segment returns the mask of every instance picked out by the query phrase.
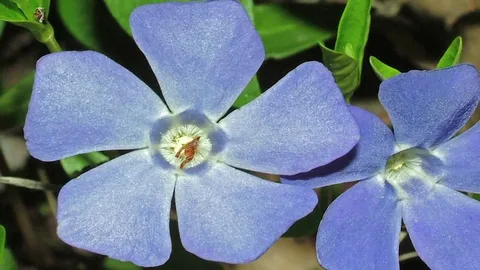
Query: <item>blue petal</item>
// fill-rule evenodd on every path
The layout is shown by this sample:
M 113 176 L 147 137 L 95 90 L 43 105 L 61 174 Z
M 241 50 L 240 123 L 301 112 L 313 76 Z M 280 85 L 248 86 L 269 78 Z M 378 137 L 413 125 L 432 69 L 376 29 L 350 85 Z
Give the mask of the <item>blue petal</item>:
M 357 145 L 346 155 L 324 166 L 312 170 L 308 172 L 295 175 L 282 177 L 282 182 L 286 183 L 311 187 L 322 187 L 334 184 L 359 180 L 371 177 L 379 173 L 384 167 L 388 159 L 394 151 L 394 139 L 391 131 L 378 117 L 371 113 L 358 107 L 350 106 L 349 108 L 360 128 L 360 139 Z
M 133 11 L 130 21 L 134 39 L 147 58 L 159 82 L 168 105 L 175 113 L 190 109 L 202 111 L 214 121 L 218 120 L 234 102 L 237 97 L 250 81 L 264 60 L 265 53 L 263 45 L 246 12 L 239 2 L 230 0 L 195 3 L 171 3 L 143 6 Z
M 478 148 L 480 144 L 480 123 L 477 124 L 464 133 L 441 145 L 432 152 L 444 162 L 443 169 L 444 174 L 440 182 L 442 184 L 454 189 L 463 191 L 480 193 L 480 168 L 479 164 L 480 160 L 480 152 Z
M 134 149 L 144 147 L 148 144 L 150 127 L 154 120 L 169 112 L 158 96 L 133 74 L 105 56 L 95 52 L 63 52 L 48 55 L 41 58 L 37 64 L 35 81 L 25 125 L 25 136 L 30 153 L 35 157 L 44 161 L 51 161 L 78 154 L 102 150 L 127 149 Z
M 398 255 L 399 237 L 401 226 L 401 208 L 393 189 L 380 178 L 375 177 L 371 179 L 360 182 L 345 192 L 332 203 L 327 210 L 320 225 L 317 237 L 317 256 L 322 266 L 330 270 L 357 269 L 380 270 L 399 269 Z
M 396 140 L 401 148 L 415 147 L 419 146 L 425 148 L 441 144 L 451 138 L 466 122 L 477 106 L 480 92 L 480 77 L 474 66 L 464 64 L 441 70 L 429 71 L 413 71 L 396 76 L 383 82 L 380 87 L 379 98 L 392 120 Z
M 115 259 L 131 261 L 138 265 L 147 267 L 161 265 L 169 258 L 171 251 L 169 224 L 171 201 L 175 183 L 175 177 L 173 173 L 159 169 L 152 161 L 148 150 L 139 150 L 124 155 L 86 173 L 66 184 L 62 189 L 59 195 L 58 216 L 58 235 L 65 242 L 73 246 L 108 256 Z
M 186 250 L 204 259 L 238 264 L 253 261 L 261 255 L 296 221 L 311 212 L 317 203 L 317 196 L 312 189 L 275 183 L 260 179 L 221 163 L 218 163 L 203 175 L 189 175 L 179 176 L 175 192 L 175 200 L 181 240 Z
M 348 109 L 342 95 L 331 74 L 323 65 L 317 62 L 308 62 L 299 66 L 288 74 L 270 89 L 257 99 L 238 110 L 233 112 L 220 122 L 220 126 L 224 128 L 229 140 L 222 155 L 226 163 L 233 166 L 254 171 L 277 174 L 290 175 L 311 170 L 316 167 L 326 164 L 350 151 L 359 140 L 359 130 L 356 123 Z
M 420 257 L 431 269 L 480 269 L 480 246 L 478 243 L 480 232 L 480 203 L 456 191 L 450 189 L 441 185 L 437 185 L 433 192 L 428 197 L 422 196 L 405 200 L 403 212 L 405 225 L 415 248 Z

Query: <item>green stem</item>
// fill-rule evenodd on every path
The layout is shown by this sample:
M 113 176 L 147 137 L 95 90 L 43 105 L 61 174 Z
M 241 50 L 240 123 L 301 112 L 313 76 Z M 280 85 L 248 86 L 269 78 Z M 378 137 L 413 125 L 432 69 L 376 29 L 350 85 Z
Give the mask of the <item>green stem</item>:
M 47 22 L 41 30 L 42 31 L 32 31 L 34 34 L 36 39 L 40 42 L 45 44 L 51 53 L 63 51 L 62 50 L 55 37 L 53 28 L 49 22 Z

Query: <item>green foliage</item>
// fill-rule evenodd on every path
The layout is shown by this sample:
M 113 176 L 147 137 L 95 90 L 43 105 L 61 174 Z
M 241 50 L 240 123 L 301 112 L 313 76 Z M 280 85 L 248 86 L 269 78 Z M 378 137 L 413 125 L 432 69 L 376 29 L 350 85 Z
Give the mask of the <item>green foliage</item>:
M 332 73 L 346 100 L 349 100 L 360 83 L 360 75 L 358 72 L 358 62 L 353 58 L 347 54 L 342 52 L 335 51 L 328 48 L 322 43 L 320 43 L 321 48 L 323 53 L 323 61 L 326 66 Z M 351 47 L 347 45 L 347 49 Z
M 371 18 L 370 13 L 372 4 L 372 0 L 348 0 L 347 4 L 345 8 L 338 27 L 337 37 L 334 50 L 329 49 L 321 43 L 324 63 L 333 73 L 336 81 L 339 85 L 347 101 L 348 101 L 360 84 L 365 47 L 368 39 Z M 345 74 L 348 71 L 353 74 Z
M 254 20 L 256 28 L 260 35 L 264 44 L 267 58 L 272 58 L 279 59 L 287 57 L 314 46 L 320 41 L 326 40 L 334 35 L 331 31 L 311 24 L 289 12 L 286 8 L 277 4 L 263 4 L 254 6 Z
M 453 40 L 453 41 L 444 54 L 440 60 L 437 65 L 437 69 L 445 68 L 448 67 L 453 66 L 459 63 L 461 58 L 463 46 L 462 37 L 458 37 Z
M 98 26 L 95 23 L 95 8 L 96 0 L 84 0 L 80 1 L 60 0 L 57 3 L 57 8 L 60 16 L 64 24 L 73 37 L 74 37 L 85 46 L 96 51 L 103 51 L 96 31 Z
M 240 0 L 240 1 L 244 7 L 247 12 L 249 16 L 253 23 L 254 21 L 254 5 L 253 0 Z
M 103 269 L 108 270 L 139 270 L 144 269 L 130 262 L 126 262 L 115 260 L 110 258 L 106 258 L 103 263 Z
M 4 251 L 3 258 L 0 258 L 0 269 L 3 270 L 17 270 L 18 268 L 16 261 L 11 251 L 7 248 Z
M 42 34 L 40 33 L 46 29 L 46 25 L 39 22 L 37 20 L 35 17 L 35 9 L 39 7 L 44 7 L 45 21 L 48 17 L 50 2 L 49 0 L 35 0 L 37 1 L 29 0 L 0 0 L 0 20 L 13 23 L 20 26 L 24 27 L 28 29 L 34 33 L 36 37 Z
M 66 158 L 61 160 L 61 164 L 64 170 L 70 178 L 76 176 L 88 167 L 92 167 L 108 161 L 109 159 L 107 156 L 99 152 L 91 152 L 93 153 L 82 154 L 71 157 Z
M 112 0 L 104 0 L 104 1 L 112 15 L 126 32 L 131 35 L 131 31 L 129 23 L 130 14 L 135 8 L 143 5 L 155 3 L 174 2 L 187 2 L 187 0 L 172 1 L 166 0 L 130 0 L 126 1 Z
M 261 94 L 261 91 L 257 76 L 254 76 L 253 78 L 240 95 L 235 102 L 233 106 L 236 108 L 240 108 L 241 107 L 253 100 Z
M 4 29 L 6 25 L 5 21 L 0 21 L 0 38 L 2 36 L 3 32 Z
M 385 80 L 400 74 L 401 72 L 396 69 L 385 64 L 375 57 L 371 56 L 369 60 L 371 66 L 374 71 L 380 80 Z
M 2 261 L 4 249 L 5 248 L 5 244 L 6 234 L 5 229 L 1 224 L 0 227 L 0 262 Z
M 5 91 L 0 94 L 0 119 L 3 119 L 0 123 L 0 129 L 3 129 L 16 127 L 23 126 L 28 108 L 28 104 L 31 96 L 34 78 L 34 72 L 31 72 L 19 82 L 9 89 Z

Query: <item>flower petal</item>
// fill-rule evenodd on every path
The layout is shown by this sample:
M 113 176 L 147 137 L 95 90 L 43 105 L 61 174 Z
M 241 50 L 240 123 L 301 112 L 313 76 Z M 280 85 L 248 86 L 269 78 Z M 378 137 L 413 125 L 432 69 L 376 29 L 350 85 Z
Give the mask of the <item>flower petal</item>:
M 175 192 L 175 199 L 181 240 L 186 250 L 204 259 L 232 263 L 245 263 L 254 260 L 264 253 L 294 222 L 303 217 L 313 210 L 317 202 L 317 196 L 312 189 L 275 183 L 260 179 L 221 163 L 217 163 L 207 172 L 202 176 L 189 175 L 179 176 Z
M 38 61 L 33 93 L 30 103 L 25 126 L 25 136 L 30 153 L 35 157 L 44 161 L 51 161 L 78 154 L 102 150 L 127 149 L 134 149 L 144 147 L 148 144 L 150 127 L 154 120 L 169 112 L 158 96 L 134 75 L 127 70 L 103 55 L 95 52 L 64 52 L 52 54 L 43 57 Z
M 425 148 L 441 144 L 451 138 L 466 122 L 477 106 L 480 92 L 480 78 L 476 69 L 471 65 L 464 64 L 441 70 L 427 71 L 411 71 L 394 77 L 385 81 L 380 85 L 379 98 L 389 115 L 393 124 L 396 141 L 402 148 L 415 147 L 419 146 Z
M 478 149 L 478 145 L 480 145 L 480 122 L 464 133 L 441 145 L 432 152 L 444 162 L 443 171 L 444 174 L 439 183 L 454 189 L 469 192 L 480 193 L 480 169 L 479 165 L 480 157 L 480 152 Z
M 227 164 L 244 169 L 268 173 L 290 175 L 307 171 L 330 162 L 350 151 L 359 139 L 359 130 L 344 101 L 343 97 L 330 72 L 321 64 L 317 62 L 306 62 L 289 73 L 262 96 L 229 115 L 219 123 L 227 134 L 229 140 L 222 155 Z
M 480 203 L 456 191 L 450 189 L 441 185 L 436 185 L 436 187 L 430 194 L 430 196 L 419 196 L 405 201 L 403 212 L 405 225 L 415 248 L 421 259 L 432 269 L 480 269 L 480 247 L 478 244 L 478 240 L 480 233 Z
M 169 227 L 169 221 L 171 202 L 175 181 L 173 173 L 162 170 L 154 164 L 147 149 L 126 154 L 86 173 L 66 184 L 62 189 L 59 195 L 58 218 L 58 235 L 65 242 L 73 246 L 108 256 L 115 259 L 131 261 L 138 265 L 147 267 L 161 265 L 169 258 L 171 251 L 171 245 Z
M 295 175 L 282 177 L 282 182 L 290 184 L 306 186 L 314 188 L 369 178 L 379 173 L 384 167 L 388 159 L 394 151 L 394 140 L 393 135 L 389 128 L 375 115 L 363 109 L 354 106 L 350 106 L 349 108 L 360 128 L 360 139 L 357 145 L 346 155 L 324 166 L 319 167 L 308 172 Z
M 342 269 L 357 269 L 380 270 L 399 269 L 398 253 L 401 224 L 401 208 L 392 188 L 378 177 L 358 183 L 337 198 L 328 208 L 321 222 L 317 236 L 317 254 L 320 264 L 324 267 L 331 270 Z
M 265 53 L 263 45 L 246 12 L 239 2 L 230 0 L 190 3 L 169 3 L 143 6 L 134 10 L 131 16 L 130 21 L 134 39 L 147 58 L 159 82 L 168 105 L 176 113 L 189 109 L 202 111 L 214 121 L 218 120 L 234 102 L 237 97 L 250 81 L 264 60 Z

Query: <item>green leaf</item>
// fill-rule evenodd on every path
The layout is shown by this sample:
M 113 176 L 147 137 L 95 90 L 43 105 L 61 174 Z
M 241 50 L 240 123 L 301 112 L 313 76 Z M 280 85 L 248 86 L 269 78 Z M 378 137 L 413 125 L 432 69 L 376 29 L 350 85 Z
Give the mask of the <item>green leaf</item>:
M 346 53 L 357 61 L 358 63 L 357 67 L 361 73 L 364 52 L 368 37 L 371 19 L 370 12 L 372 4 L 372 0 L 348 0 L 339 24 L 335 46 L 335 51 Z
M 103 268 L 106 270 L 139 270 L 144 269 L 130 262 L 125 262 L 109 258 L 106 258 L 103 263 Z
M 66 158 L 61 160 L 61 164 L 64 170 L 69 177 L 75 177 L 80 173 L 87 167 L 92 167 L 108 161 L 109 159 L 107 156 L 99 152 L 91 152 L 93 153 L 82 154 L 75 156 Z
M 4 21 L 0 21 L 0 38 L 2 36 L 4 28 L 5 28 L 6 24 L 6 22 Z
M 3 129 L 16 127 L 23 126 L 25 119 L 32 91 L 33 84 L 34 78 L 34 72 L 32 72 L 25 77 L 19 82 L 9 89 L 3 92 L 0 96 L 0 129 Z
M 254 5 L 253 0 L 240 0 L 240 1 L 244 7 L 247 12 L 249 16 L 252 21 L 253 23 L 254 21 L 254 13 L 253 8 L 254 10 Z
M 34 22 L 36 19 L 34 15 L 35 11 L 36 8 L 40 7 L 37 1 L 33 0 L 9 0 L 13 3 L 20 9 L 25 17 L 26 18 L 30 21 Z
M 263 4 L 254 6 L 254 20 L 256 28 L 260 35 L 264 44 L 266 52 L 266 57 L 279 59 L 287 57 L 314 46 L 320 41 L 324 41 L 332 37 L 334 33 L 330 30 L 312 24 L 292 14 L 285 8 L 277 4 Z
M 4 251 L 3 258 L 0 258 L 0 269 L 3 270 L 17 270 L 18 268 L 16 261 L 13 255 L 9 249 L 7 247 Z
M 130 0 L 126 1 L 112 0 L 104 0 L 105 3 L 113 16 L 124 30 L 130 35 L 132 34 L 130 29 L 129 20 L 131 12 L 137 7 L 148 4 L 156 3 L 173 2 L 187 2 L 187 0 L 169 1 L 171 0 Z M 72 0 L 67 0 L 70 1 Z
M 455 38 L 444 54 L 440 60 L 437 65 L 437 69 L 439 69 L 449 67 L 457 64 L 461 61 L 460 60 L 462 54 L 463 44 L 462 38 L 460 36 L 456 38 Z
M 367 43 L 371 19 L 370 12 L 372 4 L 372 0 L 348 0 L 338 26 L 337 37 L 334 50 L 329 49 L 323 43 L 319 43 L 322 49 L 324 63 L 330 70 L 333 74 L 337 83 L 341 89 L 347 101 L 348 101 L 360 84 L 362 71 L 363 60 L 366 43 Z
M 98 0 L 85 0 L 79 1 L 61 0 L 57 2 L 57 8 L 61 19 L 68 30 L 72 35 L 74 37 L 85 46 L 96 51 L 102 51 L 102 47 L 99 39 L 97 30 L 98 26 L 95 23 L 95 5 Z
M 15 22 L 28 21 L 28 19 L 24 14 L 22 10 L 13 2 L 9 0 L 0 0 L 0 20 L 11 22 Z
M 0 227 L 0 261 L 2 261 L 4 249 L 5 248 L 5 244 L 6 234 L 5 229 L 1 224 Z
M 322 43 L 320 43 L 321 48 L 323 53 L 323 61 L 326 66 L 332 73 L 346 100 L 349 100 L 353 94 L 354 90 L 357 89 L 360 83 L 360 75 L 358 71 L 357 65 L 357 61 L 353 58 L 345 53 L 332 50 L 328 48 Z M 348 48 L 349 46 L 345 46 Z
M 236 108 L 239 108 L 243 106 L 253 100 L 257 97 L 261 95 L 261 91 L 257 76 L 254 76 L 253 78 L 240 95 L 235 102 L 233 106 Z
M 400 74 L 401 72 L 396 69 L 385 64 L 375 57 L 373 56 L 372 55 L 369 59 L 370 64 L 372 68 L 380 80 L 385 80 Z

